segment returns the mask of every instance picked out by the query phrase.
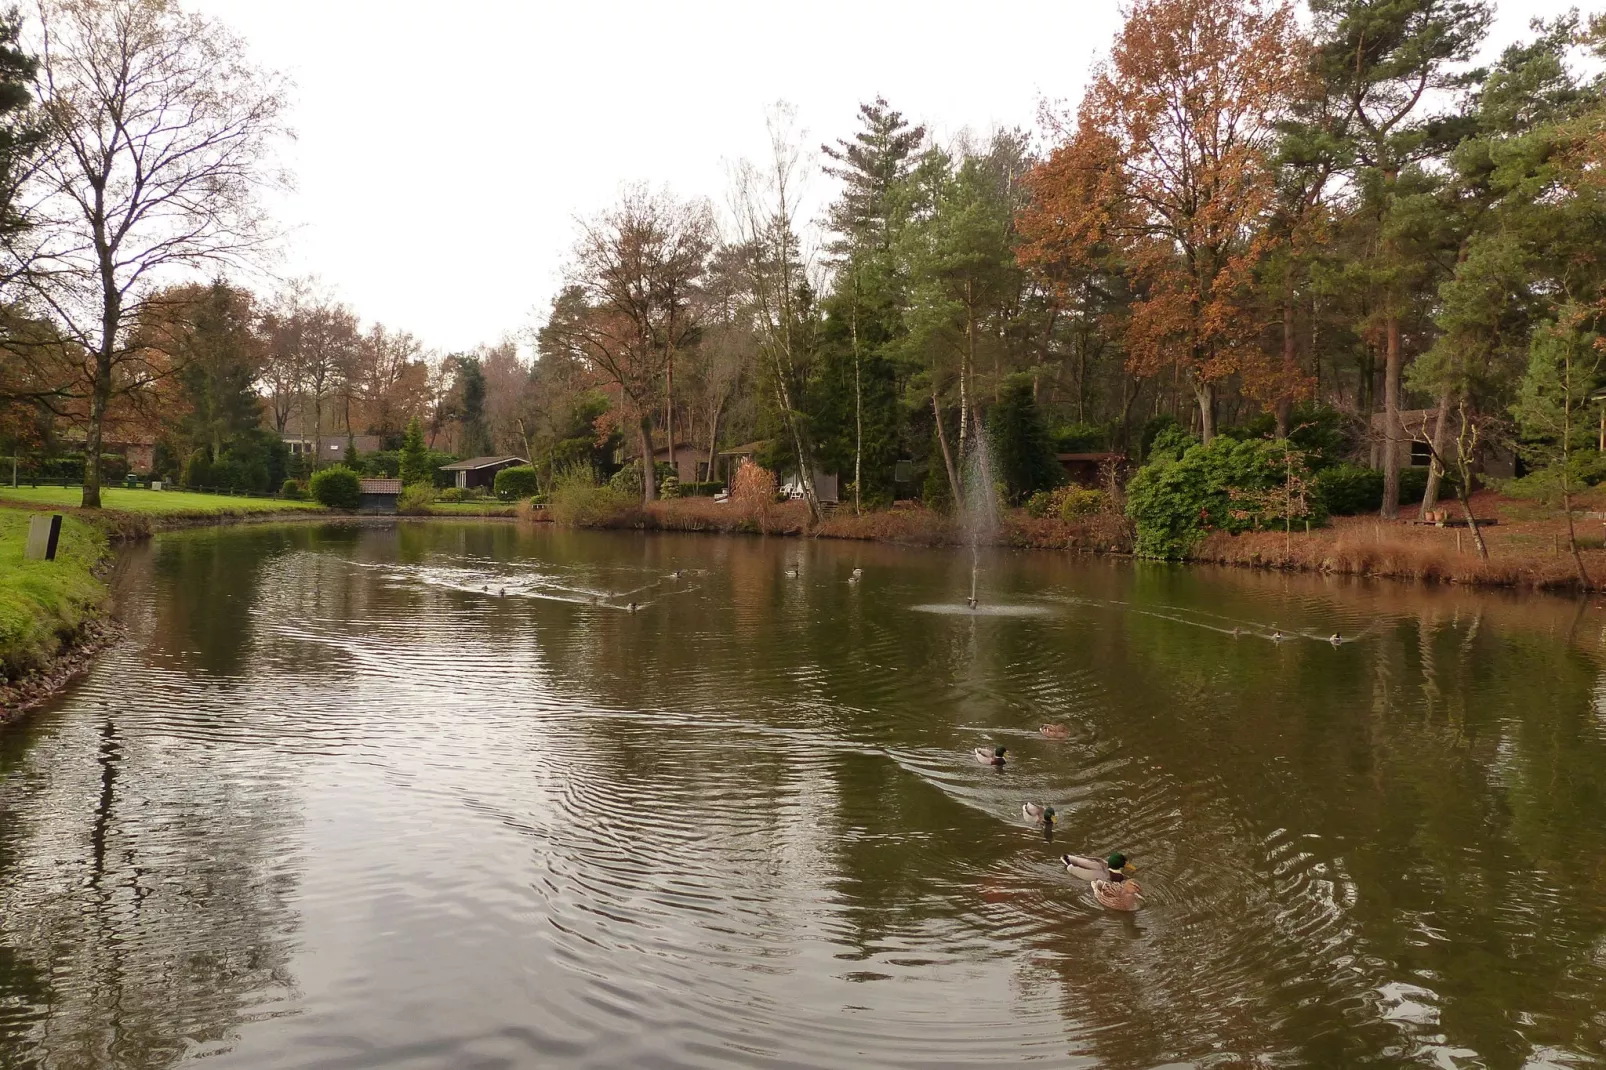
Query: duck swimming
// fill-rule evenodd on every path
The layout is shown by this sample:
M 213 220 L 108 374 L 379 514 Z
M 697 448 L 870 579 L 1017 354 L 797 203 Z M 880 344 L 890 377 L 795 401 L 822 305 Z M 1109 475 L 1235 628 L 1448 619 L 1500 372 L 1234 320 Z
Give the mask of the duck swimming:
M 1040 727 L 1040 732 L 1044 737 L 1052 739 L 1065 739 L 1069 737 L 1069 730 L 1064 724 L 1045 724 Z
M 855 567 L 851 573 L 852 577 L 857 578 L 862 577 L 863 573 L 863 568 Z
M 1024 802 L 1021 808 L 1023 816 L 1029 823 L 1047 828 L 1052 828 L 1057 813 L 1052 806 L 1046 806 L 1030 802 Z
M 972 751 L 977 761 L 983 764 L 991 765 L 999 769 L 1004 768 L 1006 761 L 1007 749 L 1003 746 L 997 746 L 990 750 L 984 747 L 979 747 Z
M 1340 633 L 1336 632 L 1329 637 L 1329 642 L 1336 646 L 1341 644 L 1343 641 Z
M 1073 876 L 1088 881 L 1096 900 L 1109 910 L 1135 911 L 1143 900 L 1142 890 L 1138 882 L 1129 878 L 1136 867 L 1129 863 L 1124 853 L 1116 852 L 1101 860 L 1093 857 L 1068 854 L 1061 856 L 1061 860 Z
M 796 578 L 799 574 L 798 569 L 794 567 L 786 569 L 785 574 L 788 578 Z
M 632 601 L 627 605 L 627 612 L 632 613 L 632 614 L 638 612 L 640 608 L 636 602 Z

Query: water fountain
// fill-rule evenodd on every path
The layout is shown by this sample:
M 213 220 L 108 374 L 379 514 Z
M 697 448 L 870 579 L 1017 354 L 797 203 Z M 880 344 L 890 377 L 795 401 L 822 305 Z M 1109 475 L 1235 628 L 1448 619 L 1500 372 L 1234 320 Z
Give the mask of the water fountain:
M 919 611 L 998 616 L 1032 616 L 1047 612 L 1043 606 L 993 603 L 983 607 L 979 587 L 981 548 L 994 542 L 1000 524 L 998 494 L 990 446 L 985 431 L 978 426 L 967 440 L 961 459 L 961 485 L 957 509 L 961 528 L 970 551 L 971 567 L 969 594 L 963 605 L 923 605 L 912 607 Z

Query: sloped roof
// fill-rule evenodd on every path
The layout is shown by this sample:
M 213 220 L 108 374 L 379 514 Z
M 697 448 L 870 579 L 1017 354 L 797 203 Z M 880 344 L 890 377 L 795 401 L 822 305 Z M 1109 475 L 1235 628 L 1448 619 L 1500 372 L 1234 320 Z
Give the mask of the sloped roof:
M 770 440 L 758 440 L 726 450 L 719 451 L 719 456 L 740 456 L 751 455 L 771 445 Z
M 442 471 L 475 470 L 509 463 L 525 465 L 531 463 L 526 459 L 514 456 L 483 456 L 463 460 L 449 465 L 441 466 Z
M 359 492 L 363 494 L 400 494 L 402 490 L 402 483 L 401 479 L 374 478 L 370 479 L 359 479 Z

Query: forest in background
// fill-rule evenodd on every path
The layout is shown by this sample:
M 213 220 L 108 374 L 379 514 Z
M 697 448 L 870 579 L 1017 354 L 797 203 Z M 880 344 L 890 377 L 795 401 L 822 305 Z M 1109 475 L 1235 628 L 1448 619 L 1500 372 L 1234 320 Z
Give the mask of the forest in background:
M 614 206 L 579 223 L 562 290 L 528 333 L 469 353 L 435 354 L 404 330 L 368 324 L 308 281 L 262 296 L 228 280 L 265 240 L 256 193 L 272 186 L 284 88 L 222 26 L 155 0 L 65 0 L 42 8 L 53 49 L 41 52 L 18 15 L 7 21 L 0 64 L 7 346 L 0 382 L 0 449 L 39 464 L 77 452 L 93 505 L 107 444 L 155 442 L 151 475 L 269 490 L 296 467 L 284 436 L 344 436 L 350 461 L 373 471 L 393 469 L 410 423 L 440 457 L 508 453 L 531 459 L 542 494 L 563 474 L 601 478 L 645 451 L 688 451 L 710 463 L 720 449 L 749 444 L 767 469 L 799 473 L 811 513 L 819 514 L 812 474 L 838 474 L 848 506 L 870 510 L 911 495 L 940 508 L 964 492 L 964 459 L 980 429 L 991 427 L 1002 493 L 1019 503 L 1065 479 L 1055 454 L 1113 452 L 1152 463 L 1136 477 L 1150 507 L 1185 515 L 1207 491 L 1258 523 L 1321 510 L 1295 501 L 1325 469 L 1380 468 L 1377 510 L 1395 517 L 1413 442 L 1433 458 L 1423 509 L 1447 486 L 1468 493 L 1487 449 L 1516 451 L 1534 492 L 1570 499 L 1606 474 L 1598 446 L 1606 100 L 1599 74 L 1604 25 L 1573 14 L 1540 25 L 1478 66 L 1492 12 L 1484 0 L 1311 0 L 1306 8 L 1247 0 L 1138 0 L 1072 113 L 1043 113 L 1039 126 L 939 142 L 882 98 L 862 105 L 854 130 L 815 149 L 783 105 L 769 111 L 770 154 L 737 167 L 718 202 L 642 184 L 625 187 Z M 803 217 L 804 186 L 825 178 L 839 191 L 821 220 Z M 654 465 L 635 479 L 646 501 L 658 493 Z M 378 458 L 356 457 L 359 435 L 380 438 Z M 113 53 L 149 59 L 107 72 Z

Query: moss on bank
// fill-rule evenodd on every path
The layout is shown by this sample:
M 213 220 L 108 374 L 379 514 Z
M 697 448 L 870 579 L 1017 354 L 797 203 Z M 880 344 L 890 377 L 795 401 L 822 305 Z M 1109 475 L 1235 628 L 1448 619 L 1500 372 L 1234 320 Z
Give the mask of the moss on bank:
M 95 573 L 108 554 L 108 538 L 100 528 L 70 516 L 64 518 L 56 561 L 24 561 L 24 553 L 30 514 L 20 510 L 0 509 L 0 675 L 6 684 L 45 667 L 107 606 L 108 590 Z

